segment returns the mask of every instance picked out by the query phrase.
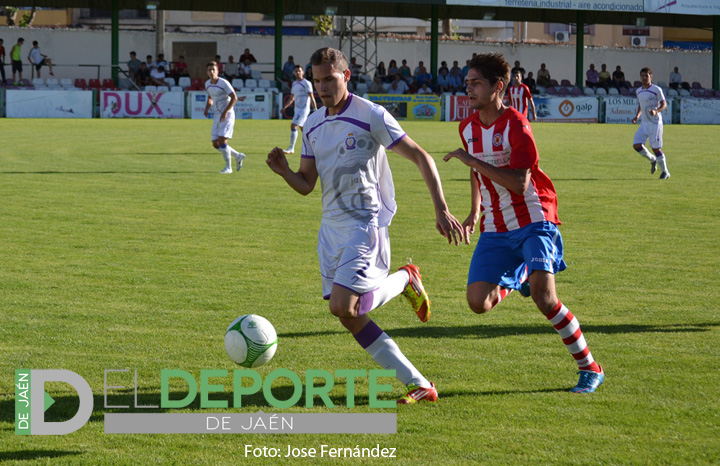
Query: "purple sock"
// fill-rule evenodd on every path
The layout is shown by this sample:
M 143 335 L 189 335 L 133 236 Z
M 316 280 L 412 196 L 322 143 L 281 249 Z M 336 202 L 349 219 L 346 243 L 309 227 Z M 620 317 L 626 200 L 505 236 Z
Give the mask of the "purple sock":
M 366 349 L 380 337 L 383 333 L 382 329 L 379 328 L 374 322 L 375 321 L 370 320 L 363 329 L 354 336 L 357 342 L 365 349 Z
M 662 150 L 660 149 L 656 149 L 658 150 L 654 150 L 655 155 L 658 157 L 664 157 L 664 154 Z
M 358 315 L 362 315 L 366 314 L 371 311 L 374 299 L 374 291 L 370 291 L 360 295 L 359 299 L 358 308 Z

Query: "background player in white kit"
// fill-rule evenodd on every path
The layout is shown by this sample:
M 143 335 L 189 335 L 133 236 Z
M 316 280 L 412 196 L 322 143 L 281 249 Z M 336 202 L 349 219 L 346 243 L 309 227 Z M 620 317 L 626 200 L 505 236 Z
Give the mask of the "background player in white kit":
M 655 173 L 658 164 L 661 170 L 660 180 L 670 178 L 665 155 L 662 150 L 663 140 L 663 125 L 661 113 L 667 108 L 667 103 L 661 88 L 652 83 L 653 71 L 648 67 L 643 67 L 640 73 L 642 87 L 635 90 L 639 104 L 636 115 L 631 122 L 635 123 L 640 119 L 640 125 L 634 136 L 633 147 L 637 152 L 651 162 L 651 174 Z M 654 153 L 650 153 L 643 144 L 647 139 Z
M 317 106 L 313 94 L 312 86 L 310 82 L 304 79 L 304 72 L 302 66 L 296 65 L 293 72 L 295 80 L 292 85 L 291 94 L 291 98 L 283 108 L 281 113 L 285 111 L 289 106 L 295 103 L 294 116 L 291 125 L 291 133 L 290 144 L 284 152 L 288 154 L 294 153 L 294 149 L 298 134 L 298 128 L 302 129 L 310 112 L 310 107 L 317 111 Z
M 213 122 L 211 133 L 213 147 L 221 153 L 226 163 L 225 168 L 219 172 L 223 174 L 232 173 L 231 161 L 234 156 L 237 163 L 237 170 L 241 169 L 245 154 L 237 151 L 228 145 L 228 140 L 232 138 L 235 118 L 234 106 L 237 101 L 237 97 L 233 88 L 227 80 L 220 78 L 217 63 L 213 61 L 207 64 L 207 74 L 209 78 L 205 83 L 205 88 L 208 94 L 208 99 L 203 113 L 207 117 L 212 108 Z
M 395 370 L 397 378 L 407 386 L 407 395 L 398 400 L 398 404 L 410 404 L 420 401 L 436 401 L 437 392 L 433 384 L 424 377 L 401 352 L 396 343 L 367 316 L 369 312 L 402 293 L 407 297 L 421 321 L 426 322 L 430 315 L 429 300 L 422 284 L 418 268 L 410 263 L 389 276 L 390 258 L 388 227 L 395 212 L 394 188 L 385 150 L 386 146 L 417 165 L 430 191 L 435 208 L 437 230 L 451 242 L 464 239 L 460 223 L 448 210 L 434 161 L 420 146 L 407 136 L 394 118 L 382 107 L 348 92 L 347 86 L 351 76 L 347 60 L 341 51 L 330 48 L 316 50 L 311 58 L 314 86 L 326 107 L 312 114 L 306 123 L 299 171 L 292 171 L 282 150 L 276 146 L 268 155 L 267 165 L 301 195 L 312 193 L 319 176 L 322 188 L 323 217 L 319 233 L 318 248 L 324 297 L 329 300 L 330 311 L 351 332 L 358 343 L 384 368 Z

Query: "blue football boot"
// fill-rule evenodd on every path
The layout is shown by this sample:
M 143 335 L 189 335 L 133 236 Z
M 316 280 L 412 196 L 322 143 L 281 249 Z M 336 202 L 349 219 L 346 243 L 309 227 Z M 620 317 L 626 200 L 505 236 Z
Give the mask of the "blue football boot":
M 591 371 L 579 371 L 580 376 L 578 384 L 574 388 L 569 391 L 573 393 L 592 393 L 605 381 L 605 375 L 601 367 L 601 372 L 599 373 Z

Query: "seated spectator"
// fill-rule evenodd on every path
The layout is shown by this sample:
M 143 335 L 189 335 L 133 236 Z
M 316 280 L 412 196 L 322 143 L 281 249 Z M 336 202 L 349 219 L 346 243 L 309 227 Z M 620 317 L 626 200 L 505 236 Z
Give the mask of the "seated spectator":
M 239 77 L 243 79 L 252 79 L 252 65 L 250 59 L 246 58 L 242 64 L 240 65 L 239 72 Z
M 676 66 L 669 76 L 669 87 L 670 87 L 677 90 L 680 86 L 683 81 L 682 80 L 682 76 L 680 72 L 679 73 L 679 68 Z
M 309 62 L 306 66 L 305 73 L 305 79 L 311 82 L 312 83 L 313 78 L 312 67 L 312 66 Z
M 141 67 L 142 63 L 136 56 L 136 52 L 132 51 L 130 53 L 130 60 L 127 62 L 130 79 L 134 81 L 137 73 Z
M 462 71 L 457 60 L 453 60 L 453 65 L 449 72 L 449 75 L 452 75 L 454 70 L 458 70 L 457 71 L 460 76 L 462 76 Z
M 407 62 L 404 58 L 401 63 L 402 64 L 400 68 L 399 69 L 400 75 L 404 81 L 409 85 L 412 81 L 412 76 L 410 68 L 407 64 Z
M 375 94 L 381 94 L 385 92 L 384 90 L 382 81 L 379 75 L 376 74 L 372 83 L 371 84 L 368 89 L 368 93 Z
M 440 75 L 441 71 L 444 69 L 449 76 L 450 71 L 447 65 L 447 62 L 442 60 L 440 68 L 438 70 L 438 75 Z
M 389 62 L 389 65 L 387 71 L 386 82 L 390 82 L 394 81 L 395 75 L 399 75 L 400 73 L 399 69 L 395 60 L 394 59 Z
M 215 61 L 216 62 L 218 70 L 218 74 L 221 76 L 224 75 L 224 66 L 221 60 L 221 56 L 216 54 L 214 62 Z
M 462 68 L 461 73 L 461 77 L 463 81 L 463 82 L 469 71 L 469 65 L 470 61 L 469 58 L 466 62 L 465 66 Z
M 150 71 L 150 82 L 152 85 L 159 86 L 165 85 L 165 79 L 166 75 L 164 70 L 166 69 L 161 65 Z
M 589 70 L 586 73 L 586 87 L 590 87 L 594 89 L 598 88 L 599 82 L 599 78 L 600 74 L 595 68 L 595 64 L 590 64 Z
M 621 69 L 621 66 L 617 65 L 616 70 L 612 74 L 612 83 L 614 87 L 619 90 L 623 88 L 629 87 L 625 80 L 625 76 Z
M 533 72 L 528 72 L 528 73 L 527 77 L 521 82 L 524 84 L 530 89 L 531 93 L 536 94 L 537 94 L 537 87 L 535 79 L 533 77 Z
M 551 82 L 551 77 L 549 71 L 546 67 L 546 63 L 542 63 L 540 68 L 537 73 L 537 85 L 545 87 L 551 87 L 552 83 Z
M 228 62 L 224 66 L 224 75 L 226 79 L 230 80 L 239 76 L 239 64 L 236 62 L 234 62 L 234 58 L 231 54 L 228 58 Z
M 423 83 L 427 83 L 429 86 L 432 82 L 432 75 L 428 72 L 424 66 L 420 66 L 420 72 L 415 75 L 415 84 L 418 88 L 422 86 Z
M 158 66 L 156 64 L 153 60 L 152 55 L 147 55 L 146 57 L 146 61 L 145 63 L 149 71 L 150 71 Z
M 599 74 L 599 86 L 604 88 L 607 92 L 612 81 L 610 71 L 607 71 L 607 67 L 606 63 L 601 65 L 601 70 Z
M 450 84 L 447 67 L 441 68 L 439 74 L 437 78 L 437 88 L 439 93 L 451 92 L 450 88 Z M 422 89 L 424 84 L 428 84 L 425 80 L 419 85 Z M 419 89 L 417 93 L 420 93 Z
M 135 76 L 135 82 L 138 86 L 143 87 L 150 84 L 150 70 L 148 67 L 146 62 L 142 62 L 138 71 Z
M 454 93 L 459 91 L 463 91 L 465 88 L 463 79 L 461 75 L 461 71 L 459 67 L 453 67 L 449 76 L 450 91 Z
M 362 72 L 362 66 L 356 62 L 356 57 L 351 57 L 349 67 L 351 74 L 350 82 L 351 82 L 354 88 L 356 89 L 359 76 Z
M 387 77 L 387 71 L 385 67 L 384 62 L 381 61 L 378 65 L 376 69 L 374 74 L 374 78 L 376 77 L 380 77 L 381 81 L 386 81 Z
M 413 80 L 417 82 L 417 76 L 421 74 L 422 73 L 426 73 L 426 70 L 424 66 L 424 62 L 423 61 L 419 61 L 418 65 L 415 69 L 413 73 Z
M 167 61 L 164 58 L 164 54 L 158 54 L 156 63 L 156 67 L 163 66 L 165 70 L 169 70 L 169 66 Z
M 185 61 L 185 57 L 181 55 L 178 57 L 178 61 L 174 62 L 173 67 L 172 73 L 173 77 L 177 78 L 182 77 L 189 77 L 188 69 L 188 65 Z
M 433 94 L 433 92 L 431 88 L 429 87 L 427 83 L 423 82 L 422 86 L 418 89 L 417 94 Z
M 294 60 L 294 56 L 290 55 L 287 62 L 283 65 L 282 72 L 282 77 L 283 81 L 290 82 L 294 81 L 294 69 L 295 65 Z
M 244 63 L 245 59 L 249 59 L 251 64 L 256 63 L 257 63 L 257 61 L 252 53 L 251 54 L 249 48 L 246 48 L 243 53 L 240 57 L 239 56 L 238 63 Z
M 521 78 L 524 79 L 525 75 L 525 69 L 520 65 L 520 61 L 515 60 L 514 66 L 511 71 L 511 76 L 515 74 L 516 71 L 520 71 L 521 74 Z
M 401 79 L 400 75 L 396 75 L 395 79 L 392 83 L 389 90 L 386 92 L 389 94 L 403 94 L 407 92 L 409 88 L 406 82 L 402 79 Z

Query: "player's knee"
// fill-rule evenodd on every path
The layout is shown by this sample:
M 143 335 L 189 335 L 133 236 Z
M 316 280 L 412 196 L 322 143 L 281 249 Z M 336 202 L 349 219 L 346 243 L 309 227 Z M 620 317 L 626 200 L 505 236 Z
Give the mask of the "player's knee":
M 544 315 L 548 315 L 554 310 L 557 305 L 558 301 L 557 297 L 544 293 L 538 293 L 532 296 L 534 301 L 538 308 Z
M 639 152 L 642 151 L 642 144 L 634 144 L 633 146 L 634 150 Z
M 348 307 L 348 306 L 342 303 L 331 300 L 329 304 L 329 307 L 331 314 L 342 319 L 352 319 L 357 317 L 357 311 Z
M 468 295 L 467 298 L 468 304 L 470 308 L 474 313 L 479 314 L 487 313 L 493 308 L 493 304 L 489 297 L 485 296 L 486 297 L 480 296 Z

